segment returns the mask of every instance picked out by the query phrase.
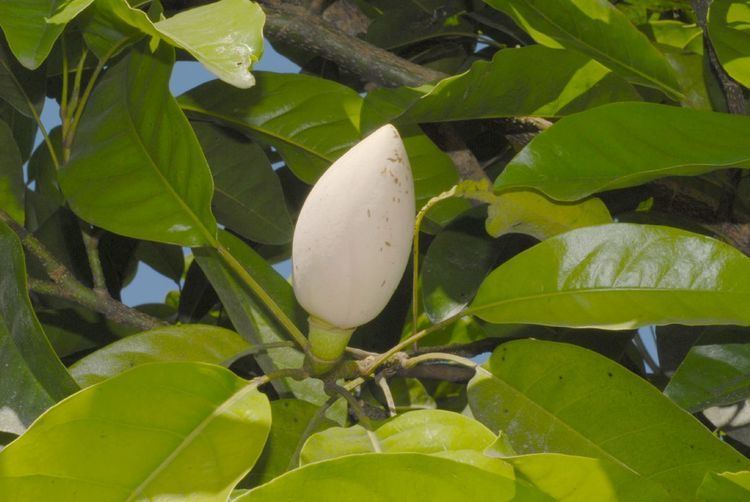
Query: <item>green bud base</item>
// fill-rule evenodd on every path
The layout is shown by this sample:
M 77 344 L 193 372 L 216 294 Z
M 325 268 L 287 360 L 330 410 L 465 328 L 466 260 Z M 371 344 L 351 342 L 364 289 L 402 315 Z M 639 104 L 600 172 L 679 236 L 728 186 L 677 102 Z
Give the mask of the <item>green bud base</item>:
M 306 365 L 313 375 L 318 375 L 323 374 L 331 370 L 339 361 L 343 355 L 355 328 L 348 329 L 344 329 L 333 326 L 319 319 L 310 316 L 308 319 L 309 328 L 308 339 L 307 360 Z

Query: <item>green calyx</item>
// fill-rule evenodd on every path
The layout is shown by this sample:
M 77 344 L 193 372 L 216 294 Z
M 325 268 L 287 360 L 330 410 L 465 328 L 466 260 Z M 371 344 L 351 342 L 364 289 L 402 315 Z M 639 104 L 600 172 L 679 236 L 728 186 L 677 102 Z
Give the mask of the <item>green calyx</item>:
M 306 364 L 312 373 L 316 375 L 322 374 L 331 370 L 340 360 L 347 346 L 353 332 L 354 328 L 346 329 L 338 328 L 312 316 L 308 318 L 309 329 L 308 336 L 307 359 Z

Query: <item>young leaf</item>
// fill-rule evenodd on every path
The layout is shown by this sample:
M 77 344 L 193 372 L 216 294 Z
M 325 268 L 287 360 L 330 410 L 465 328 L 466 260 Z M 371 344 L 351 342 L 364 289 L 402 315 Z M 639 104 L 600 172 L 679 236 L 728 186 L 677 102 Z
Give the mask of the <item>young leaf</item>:
M 0 208 L 21 225 L 23 225 L 25 219 L 24 204 L 24 196 L 25 188 L 21 154 L 16 144 L 11 130 L 5 122 L 0 119 Z
M 20 434 L 47 408 L 77 390 L 77 386 L 53 351 L 35 314 L 28 296 L 26 268 L 21 244 L 14 232 L 6 225 L 0 221 L 0 261 L 2 268 L 0 275 L 0 366 L 2 373 L 0 380 L 0 431 Z
M 193 131 L 168 90 L 168 81 L 175 56 L 171 48 L 163 47 L 153 54 L 143 45 L 139 45 L 107 72 L 95 90 L 83 113 L 69 163 L 59 173 L 61 187 L 72 209 L 86 221 L 116 233 L 131 237 L 186 246 L 208 245 L 215 240 L 216 224 L 210 207 L 213 190 L 211 175 L 203 153 Z
M 234 499 L 238 502 L 253 502 L 289 500 L 298 500 L 302 493 L 307 502 L 339 500 L 490 500 L 501 502 L 513 500 L 534 501 L 546 501 L 551 500 L 535 488 L 526 483 L 461 462 L 429 455 L 410 453 L 352 455 L 307 465 L 287 473 Z M 377 482 L 373 480 L 373 473 L 377 473 Z
M 191 122 L 192 126 L 200 142 L 213 175 L 215 192 L 212 205 L 218 221 L 251 241 L 269 244 L 286 244 L 292 239 L 292 223 L 286 206 L 280 181 L 261 147 L 231 130 L 203 122 Z
M 713 0 L 710 5 L 707 23 L 711 42 L 722 65 L 730 76 L 746 87 L 750 87 L 750 0 Z
M 104 347 L 82 358 L 70 367 L 70 372 L 81 387 L 86 387 L 112 377 L 132 368 L 146 363 L 176 361 L 190 361 L 217 364 L 221 365 L 230 362 L 233 357 L 250 348 L 250 345 L 234 332 L 220 327 L 194 324 L 158 328 L 132 335 Z
M 495 435 L 482 424 L 464 415 L 443 410 L 419 410 L 403 414 L 391 419 L 372 432 L 359 425 L 347 428 L 335 427 L 313 434 L 306 442 L 299 457 L 301 465 L 353 454 L 375 452 L 390 453 L 407 452 L 431 454 L 446 451 L 472 450 L 483 451 L 496 440 Z
M 132 500 L 168 498 L 177 494 L 189 498 L 227 499 L 232 488 L 253 465 L 262 451 L 271 423 L 271 414 L 268 398 L 255 387 L 222 367 L 196 363 L 175 362 L 144 365 L 83 390 L 49 410 L 22 436 L 0 452 L 0 498 L 10 500 Z
M 701 111 L 649 103 L 614 103 L 564 118 L 534 139 L 511 161 L 495 183 L 496 190 L 519 188 L 534 188 L 557 200 L 574 201 L 602 191 L 633 186 L 666 176 L 689 176 L 729 167 L 750 167 L 750 136 L 746 135 L 750 124 L 750 117 Z
M 704 345 L 694 346 L 672 377 L 664 392 L 671 399 L 683 408 L 691 412 L 701 411 L 709 407 L 732 404 L 750 397 L 750 344 L 722 344 L 720 345 Z
M 249 0 L 221 0 L 216 2 L 190 9 L 164 20 L 156 22 L 154 26 L 164 38 L 172 44 L 187 51 L 213 73 L 225 82 L 236 87 L 245 89 L 253 86 L 256 81 L 250 71 L 254 63 L 259 60 L 263 52 L 263 38 L 262 31 L 266 16 L 258 4 Z
M 217 81 L 208 82 L 179 97 L 180 107 L 193 116 L 218 121 L 247 133 L 255 138 L 276 148 L 294 173 L 305 182 L 313 183 L 328 166 L 360 139 L 359 126 L 359 117 L 362 99 L 355 91 L 335 82 L 307 75 L 255 72 L 256 85 L 250 90 L 240 90 Z
M 605 329 L 630 329 L 648 325 L 682 324 L 687 325 L 726 324 L 750 325 L 750 313 L 745 306 L 750 294 L 750 259 L 733 247 L 708 237 L 669 227 L 617 223 L 579 229 L 551 238 L 517 255 L 497 268 L 486 278 L 470 307 L 469 312 L 491 323 L 523 323 L 567 327 L 595 327 Z
M 474 416 L 493 430 L 503 431 L 517 453 L 553 452 L 602 458 L 621 465 L 637 474 L 662 485 L 674 497 L 688 499 L 694 494 L 704 474 L 709 471 L 739 470 L 750 466 L 750 461 L 717 438 L 693 417 L 679 408 L 652 386 L 616 363 L 591 351 L 571 345 L 533 340 L 508 342 L 497 348 L 469 384 L 469 402 Z
M 605 0 L 571 0 L 562 2 L 554 0 L 485 0 L 489 5 L 507 14 L 539 43 L 554 48 L 563 47 L 581 52 L 591 57 L 617 73 L 638 83 L 662 90 L 671 97 L 679 97 L 681 93 L 676 80 L 665 58 L 650 42 L 643 33 L 639 32 L 617 8 Z
M 639 101 L 640 97 L 631 85 L 594 60 L 573 51 L 551 49 L 540 45 L 498 51 L 491 61 L 478 61 L 465 73 L 447 78 L 439 82 L 405 111 L 404 119 L 419 122 L 431 122 L 516 116 L 524 115 L 553 117 L 577 112 L 615 101 Z M 530 88 L 529 81 L 539 84 Z

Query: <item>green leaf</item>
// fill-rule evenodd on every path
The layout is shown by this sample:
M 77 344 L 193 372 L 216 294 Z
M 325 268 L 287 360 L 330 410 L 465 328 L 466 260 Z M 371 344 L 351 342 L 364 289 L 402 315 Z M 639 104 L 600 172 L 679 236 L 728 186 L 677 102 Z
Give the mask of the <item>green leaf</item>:
M 519 188 L 534 188 L 557 200 L 574 201 L 602 191 L 634 186 L 665 176 L 690 176 L 728 167 L 750 167 L 750 136 L 746 133 L 750 125 L 750 117 L 702 111 L 648 103 L 617 103 L 600 107 L 564 118 L 534 139 L 511 161 L 495 183 L 496 190 Z
M 5 122 L 0 119 L 0 208 L 21 225 L 23 225 L 25 217 L 24 206 L 24 198 L 25 186 L 22 165 L 22 159 L 11 130 Z
M 508 233 L 523 233 L 534 237 L 540 240 L 544 240 L 555 235 L 577 228 L 608 223 L 613 221 L 607 208 L 599 198 L 591 198 L 580 202 L 570 203 L 555 202 L 536 192 L 519 190 L 501 193 L 497 196 L 495 201 L 489 205 L 486 226 L 487 233 L 495 238 Z
M 30 69 L 36 69 L 42 64 L 49 54 L 55 42 L 64 29 L 66 25 L 55 23 L 48 23 L 47 18 L 55 16 L 60 13 L 58 20 L 62 22 L 66 17 L 70 19 L 86 7 L 89 2 L 77 0 L 3 0 L 0 4 L 0 27 L 4 33 L 12 52 L 23 66 Z
M 58 24 L 65 24 L 73 20 L 81 12 L 94 2 L 94 0 L 63 0 L 58 2 L 56 10 L 54 14 L 46 18 L 47 23 Z
M 238 333 L 253 346 L 283 342 L 288 340 L 286 333 L 256 300 L 245 286 L 215 253 L 211 248 L 198 248 L 194 250 L 197 262 L 218 294 L 229 317 Z M 239 239 L 222 230 L 219 234 L 219 240 L 256 280 L 303 332 L 306 332 L 306 314 L 297 302 L 290 284 L 281 276 L 256 252 Z M 305 354 L 293 347 L 270 348 L 264 354 L 258 354 L 255 358 L 265 373 L 280 369 L 302 367 Z M 321 405 L 328 399 L 320 380 L 308 379 L 297 381 L 288 378 L 275 380 L 274 384 L 278 391 L 284 393 L 291 389 L 296 397 Z
M 744 500 L 750 497 L 750 472 L 744 470 L 743 472 L 731 473 L 727 472 L 723 473 L 708 473 L 701 484 L 697 493 L 697 500 L 704 501 L 721 501 Z
M 683 50 L 694 46 L 702 55 L 702 29 L 696 24 L 686 24 L 677 20 L 665 19 L 651 19 L 646 24 L 638 26 L 642 31 L 660 47 Z
M 425 311 L 434 324 L 456 314 L 465 308 L 472 299 L 484 278 L 496 263 L 500 250 L 481 228 L 473 229 L 465 227 L 445 230 L 439 233 L 431 243 L 422 263 L 422 298 Z
M 310 436 L 301 451 L 300 460 L 301 465 L 312 463 L 352 454 L 376 452 L 389 453 L 403 453 L 407 452 L 431 454 L 451 450 L 475 450 L 482 451 L 495 441 L 495 435 L 482 424 L 464 415 L 443 410 L 418 410 L 399 415 L 389 420 L 374 431 L 369 431 L 358 424 L 348 428 L 334 427 Z
M 0 100 L 4 100 L 18 112 L 26 117 L 33 118 L 33 114 L 29 107 L 33 105 L 37 113 L 41 114 L 45 98 L 46 76 L 44 68 L 34 72 L 26 69 L 17 62 L 7 49 L 1 36 L 0 39 Z
M 137 245 L 135 252 L 135 258 L 148 265 L 159 273 L 171 279 L 179 285 L 185 271 L 185 259 L 182 248 L 173 245 L 158 243 L 147 241 L 140 241 Z
M 732 404 L 750 397 L 750 344 L 722 344 L 693 346 L 663 392 L 671 399 L 683 408 L 691 412 L 698 412 L 709 407 Z
M 671 499 L 661 486 L 636 474 L 620 464 L 603 459 L 549 453 L 503 458 L 513 466 L 517 476 L 527 481 L 556 500 L 575 501 L 585 501 L 590 500 L 620 502 L 630 501 L 635 502 L 644 502 L 649 501 L 660 502 Z
M 330 80 L 304 75 L 255 72 L 256 86 L 247 90 L 236 89 L 218 81 L 208 82 L 179 97 L 180 106 L 191 115 L 217 121 L 246 133 L 259 140 L 276 148 L 297 177 L 308 183 L 314 183 L 328 166 L 360 139 L 359 120 L 362 98 L 353 90 Z
M 0 366 L 2 373 L 0 380 L 0 431 L 19 434 L 47 408 L 77 390 L 77 386 L 53 351 L 35 314 L 28 296 L 26 268 L 21 244 L 13 231 L 0 221 L 0 261 L 2 268 L 0 275 Z
M 318 411 L 318 407 L 306 401 L 295 399 L 282 399 L 271 402 L 271 407 L 273 420 L 268 440 L 261 456 L 253 469 L 247 478 L 248 486 L 258 486 L 271 480 L 287 471 L 292 457 L 309 423 Z M 323 418 L 314 432 L 320 431 L 336 425 L 331 419 Z
M 728 324 L 750 325 L 750 312 L 744 307 L 750 295 L 750 259 L 733 247 L 711 238 L 670 227 L 617 223 L 579 229 L 551 238 L 517 255 L 493 271 L 482 284 L 468 311 L 492 323 L 523 323 L 567 327 L 595 327 L 603 329 L 632 329 L 647 325 L 662 325 L 676 323 L 687 325 Z
M 562 2 L 555 0 L 484 0 L 491 6 L 505 13 L 538 42 L 553 49 L 563 47 L 586 54 L 617 73 L 638 83 L 661 90 L 671 97 L 680 97 L 681 93 L 676 80 L 665 58 L 650 42 L 647 37 L 631 24 L 624 14 L 606 0 L 571 0 Z
M 86 45 L 101 59 L 113 56 L 128 44 L 137 41 L 145 35 L 149 36 L 151 49 L 155 48 L 159 41 L 160 35 L 145 12 L 135 8 L 131 8 L 127 0 L 96 0 L 80 17 L 81 30 Z
M 212 172 L 215 190 L 213 202 L 213 208 L 219 222 L 252 241 L 268 244 L 285 244 L 291 240 L 293 227 L 285 202 L 280 180 L 274 171 L 262 148 L 233 131 L 203 122 L 193 122 L 192 126 L 199 140 Z
M 533 340 L 508 342 L 497 348 L 469 384 L 469 402 L 474 416 L 493 430 L 502 430 L 517 453 L 553 452 L 601 458 L 621 465 L 638 475 L 662 485 L 673 497 L 689 499 L 694 493 L 706 471 L 740 470 L 750 465 L 750 461 L 714 436 L 694 418 L 670 401 L 653 386 L 607 358 L 573 345 Z
M 597 62 L 573 51 L 557 50 L 538 45 L 498 51 L 490 62 L 484 61 L 475 62 L 467 72 L 441 80 L 431 90 L 415 101 L 405 114 L 405 119 L 419 122 L 432 122 L 527 115 L 551 117 L 565 115 L 615 101 L 639 101 L 640 97 L 632 86 Z M 535 83 L 531 88 L 529 82 Z
M 37 131 L 37 125 L 34 119 L 23 115 L 10 105 L 0 99 L 0 120 L 4 121 L 11 129 L 17 145 L 24 161 L 28 160 L 32 152 Z
M 265 22 L 265 15 L 259 5 L 249 0 L 221 0 L 216 2 L 187 10 L 167 19 L 155 23 L 154 26 L 164 38 L 174 45 L 187 51 L 203 64 L 206 68 L 228 84 L 241 88 L 248 88 L 254 86 L 255 80 L 250 70 L 263 54 L 263 26 Z
M 550 499 L 534 488 L 522 482 L 468 464 L 433 456 L 411 453 L 393 453 L 389 454 L 366 454 L 347 456 L 327 461 L 310 464 L 287 473 L 235 499 L 240 502 L 298 500 L 302 493 L 307 502 L 342 500 L 386 501 L 391 500 L 480 500 L 507 501 L 514 500 L 533 501 Z
M 240 353 L 249 349 L 250 345 L 234 332 L 220 327 L 194 324 L 158 328 L 132 335 L 104 347 L 82 358 L 70 367 L 71 374 L 81 387 L 86 387 L 117 375 L 133 367 L 152 362 L 189 361 L 217 364 L 221 365 L 230 361 Z
M 72 209 L 86 221 L 116 233 L 135 238 L 188 246 L 208 245 L 215 241 L 216 223 L 210 208 L 213 186 L 209 169 L 199 144 L 188 122 L 169 93 L 168 82 L 174 59 L 173 49 L 162 47 L 153 55 L 141 44 L 106 73 L 92 95 L 83 114 L 69 162 L 59 173 L 61 186 Z
M 271 412 L 268 400 L 256 387 L 219 366 L 183 362 L 144 365 L 83 390 L 49 410 L 22 436 L 0 452 L 0 498 L 11 500 L 153 500 L 173 497 L 177 494 L 185 498 L 219 500 L 226 499 L 234 486 L 253 465 L 260 454 L 270 428 Z
M 719 60 L 724 68 L 730 76 L 746 87 L 750 87 L 750 0 L 713 0 L 710 5 L 707 22 L 708 33 Z

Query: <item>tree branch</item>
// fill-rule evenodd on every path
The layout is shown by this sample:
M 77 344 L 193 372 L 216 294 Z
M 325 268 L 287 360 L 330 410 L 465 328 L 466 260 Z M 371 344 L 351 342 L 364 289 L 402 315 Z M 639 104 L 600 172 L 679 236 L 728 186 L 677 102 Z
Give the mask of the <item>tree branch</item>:
M 12 229 L 18 236 L 26 250 L 36 257 L 43 267 L 51 281 L 41 281 L 30 278 L 28 280 L 30 288 L 37 293 L 53 296 L 73 302 L 102 314 L 108 319 L 118 323 L 133 326 L 139 329 L 146 330 L 165 325 L 163 321 L 131 308 L 106 295 L 100 294 L 79 282 L 68 269 L 53 256 L 39 240 L 13 220 L 4 211 L 0 210 L 0 219 Z

